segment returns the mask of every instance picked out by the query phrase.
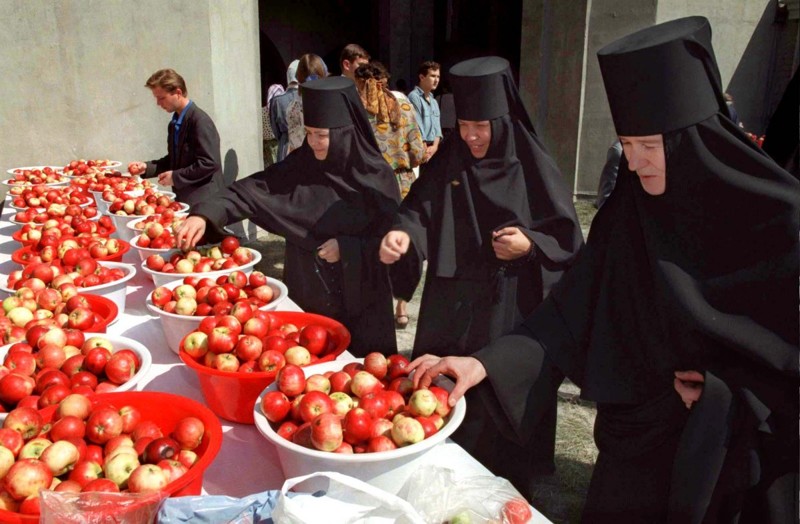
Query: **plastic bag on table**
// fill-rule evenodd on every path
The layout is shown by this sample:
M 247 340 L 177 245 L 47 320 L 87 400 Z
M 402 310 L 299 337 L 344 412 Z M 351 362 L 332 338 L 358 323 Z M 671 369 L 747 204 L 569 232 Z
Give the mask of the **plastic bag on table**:
M 242 524 L 253 524 L 267 522 L 272 522 L 272 512 L 281 493 L 276 490 L 270 490 L 240 498 L 224 496 L 190 496 L 170 498 L 163 502 L 159 511 L 157 520 L 159 524 L 176 523 Z
M 328 524 L 345 524 L 354 523 L 377 524 L 381 523 L 414 524 L 421 524 L 425 522 L 409 503 L 396 496 L 352 477 L 334 472 L 317 472 L 304 476 L 287 479 L 281 490 L 281 496 L 273 513 L 274 522 L 284 524 L 306 524 L 314 522 L 324 522 Z M 328 486 L 325 492 L 286 494 L 292 487 L 308 479 L 322 476 L 328 479 Z
M 509 481 L 504 478 L 488 475 L 457 476 L 454 470 L 438 466 L 425 466 L 417 470 L 406 482 L 398 494 L 415 508 L 423 517 L 428 524 L 455 523 L 469 523 L 473 524 L 488 523 L 520 524 L 529 522 L 532 518 L 532 512 L 528 503 Z
M 43 490 L 40 494 L 40 504 L 41 512 L 40 523 L 51 524 L 145 524 L 155 522 L 155 517 L 161 502 L 167 495 L 159 493 L 128 493 L 94 492 L 79 493 L 69 492 L 57 492 L 49 490 Z

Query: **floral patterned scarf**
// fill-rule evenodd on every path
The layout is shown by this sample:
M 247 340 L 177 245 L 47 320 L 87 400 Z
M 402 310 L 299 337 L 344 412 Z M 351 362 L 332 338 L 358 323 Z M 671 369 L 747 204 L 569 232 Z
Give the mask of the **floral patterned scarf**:
M 401 113 L 396 99 L 389 89 L 385 80 L 380 81 L 370 78 L 363 81 L 362 88 L 359 93 L 362 101 L 367 112 L 375 116 L 379 123 L 384 123 L 389 122 L 394 126 L 400 125 Z

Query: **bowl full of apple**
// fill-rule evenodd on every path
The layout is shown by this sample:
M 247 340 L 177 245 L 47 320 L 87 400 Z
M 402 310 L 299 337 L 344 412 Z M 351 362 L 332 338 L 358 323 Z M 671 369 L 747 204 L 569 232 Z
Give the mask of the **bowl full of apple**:
M 439 377 L 429 388 L 415 390 L 406 370 L 409 361 L 399 354 L 385 357 L 379 353 L 371 353 L 363 359 L 348 362 L 336 361 L 317 364 L 303 368 L 286 366 L 278 374 L 274 382 L 260 394 L 253 407 L 255 424 L 260 433 L 276 447 L 285 478 L 305 475 L 317 471 L 334 471 L 352 476 L 396 495 L 411 474 L 430 459 L 429 453 L 448 438 L 460 425 L 466 412 L 466 404 L 463 398 L 451 409 L 446 400 L 454 384 L 446 377 Z M 314 491 L 321 486 L 309 485 L 301 489 Z
M 125 311 L 125 307 L 127 292 L 127 283 L 135 276 L 136 270 L 134 266 L 118 262 L 99 262 L 91 258 L 85 258 L 78 261 L 75 266 L 61 267 L 57 265 L 44 263 L 27 265 L 24 269 L 14 271 L 6 278 L 0 277 L 0 294 L 7 296 L 13 295 L 21 288 L 25 287 L 35 290 L 49 287 L 59 290 L 62 294 L 71 293 L 75 290 L 81 293 L 99 295 L 111 300 L 116 306 L 120 313 Z
M 44 236 L 53 236 L 57 238 L 66 237 L 109 237 L 116 231 L 110 218 L 102 215 L 99 220 L 75 219 L 68 222 L 57 219 L 52 219 L 42 224 L 25 224 L 12 234 L 12 239 L 25 246 L 37 246 Z
M 280 369 L 289 364 L 300 366 L 333 360 L 350 345 L 350 333 L 341 323 L 328 317 L 302 312 L 274 311 L 269 312 L 256 310 L 251 318 L 243 324 L 233 315 L 204 317 L 197 330 L 187 334 L 181 342 L 179 355 L 182 361 L 197 374 L 206 403 L 213 412 L 227 420 L 250 424 L 254 423 L 252 405 L 263 389 L 273 381 Z
M 151 255 L 157 254 L 163 257 L 170 251 L 178 248 L 174 232 L 186 219 L 188 213 L 175 213 L 169 210 L 163 213 L 143 217 L 128 223 L 127 227 L 133 231 L 133 237 L 131 241 L 131 246 L 137 250 L 142 261 Z
M 11 256 L 13 261 L 23 266 L 33 263 L 39 263 L 43 262 L 65 266 L 74 266 L 78 258 L 90 258 L 100 261 L 106 261 L 121 262 L 122 258 L 130 249 L 130 243 L 115 238 L 82 236 L 80 237 L 61 237 L 45 243 L 46 236 L 35 246 L 25 246 L 13 252 Z
M 128 198 L 120 198 L 111 203 L 105 213 L 111 216 L 120 238 L 129 241 L 133 239 L 135 234 L 127 226 L 128 223 L 144 216 L 162 213 L 166 210 L 170 210 L 174 212 L 183 212 L 189 210 L 189 205 L 175 201 L 165 195 L 158 195 L 156 192 L 151 194 Z
M 212 245 L 202 246 L 186 252 L 175 249 L 169 251 L 163 255 L 157 254 L 148 256 L 141 264 L 142 271 L 149 275 L 157 287 L 162 286 L 178 278 L 189 276 L 216 278 L 222 275 L 226 275 L 235 270 L 239 270 L 249 274 L 260 261 L 262 256 L 260 252 L 251 248 L 240 246 L 238 238 L 232 237 L 225 237 L 219 245 Z
M 52 204 L 45 209 L 33 208 L 29 208 L 18 211 L 7 220 L 16 225 L 22 226 L 29 223 L 36 224 L 43 224 L 52 219 L 60 220 L 70 223 L 77 218 L 89 220 L 99 220 L 100 216 L 96 207 L 90 205 L 85 207 L 68 205 Z
M 176 280 L 153 290 L 146 299 L 146 306 L 152 313 L 158 316 L 170 349 L 177 354 L 180 348 L 180 342 L 187 333 L 197 330 L 202 319 L 208 316 L 232 314 L 244 325 L 258 309 L 265 311 L 276 310 L 288 297 L 288 289 L 282 282 L 268 277 L 257 270 L 247 275 L 241 271 L 234 271 L 228 275 L 220 275 L 217 279 L 193 277 L 187 277 Z
M 67 186 L 63 187 L 52 187 L 41 185 L 35 186 L 23 186 L 21 191 L 15 191 L 11 199 L 10 205 L 13 209 L 22 210 L 29 208 L 38 208 L 43 209 L 48 208 L 51 204 L 68 205 L 77 205 L 81 207 L 86 207 L 94 202 L 92 196 L 79 188 Z
M 80 501 L 98 492 L 127 492 L 141 495 L 137 502 L 121 505 L 118 500 L 93 497 L 91 503 L 81 507 L 81 516 L 87 521 L 137 521 L 144 506 L 155 505 L 164 497 L 201 494 L 203 474 L 219 452 L 222 440 L 222 430 L 218 419 L 208 409 L 197 402 L 178 395 L 156 392 L 98 393 L 90 397 L 77 393 L 70 394 L 57 404 L 39 411 L 28 407 L 17 408 L 8 415 L 0 432 L 0 462 L 8 471 L 4 480 L 4 505 L 0 512 L 1 522 L 39 522 L 40 505 L 38 497 L 41 489 L 75 493 Z
M 57 173 L 61 173 L 63 169 L 61 166 L 49 165 L 43 165 L 39 166 L 25 166 L 7 169 L 7 173 L 12 176 L 18 173 L 33 172 L 38 172 L 48 174 Z
M 52 288 L 43 288 L 36 290 L 24 287 L 0 301 L 0 327 L 3 331 L 3 343 L 17 341 L 25 335 L 25 331 L 36 325 L 53 325 L 63 328 L 77 329 L 82 331 L 105 332 L 107 327 L 118 319 L 118 309 L 114 302 L 102 296 L 82 294 L 73 286 L 69 289 L 65 286 L 62 292 Z
M 17 168 L 9 170 L 10 178 L 1 182 L 9 187 L 41 185 L 54 186 L 66 185 L 69 180 L 63 173 L 49 166 L 42 166 L 42 168 L 34 167 L 33 169 L 21 168 Z
M 72 392 L 80 391 L 89 394 L 137 389 L 153 363 L 149 350 L 139 342 L 123 336 L 61 328 L 51 325 L 38 325 L 28 330 L 23 340 L 0 347 L 0 359 L 10 371 L 0 378 L 0 403 L 6 412 L 18 406 L 27 406 L 42 409 L 57 403 Z

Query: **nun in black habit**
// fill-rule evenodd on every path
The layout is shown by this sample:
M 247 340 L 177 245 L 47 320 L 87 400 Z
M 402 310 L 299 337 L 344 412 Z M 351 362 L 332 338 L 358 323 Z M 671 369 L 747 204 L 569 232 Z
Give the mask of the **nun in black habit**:
M 361 357 L 374 350 L 388 355 L 396 352 L 392 297 L 386 269 L 377 259 L 378 244 L 391 223 L 400 198 L 393 172 L 380 154 L 367 117 L 352 81 L 343 77 L 331 77 L 304 83 L 301 88 L 307 137 L 302 146 L 284 160 L 233 184 L 209 200 L 191 207 L 189 218 L 178 232 L 177 239 L 183 249 L 194 245 L 208 228 L 209 237 L 220 236 L 223 226 L 248 218 L 261 227 L 286 239 L 284 278 L 292 298 L 303 310 L 328 316 L 340 321 L 350 330 L 352 337 L 350 352 Z
M 423 259 L 428 261 L 413 355 L 468 355 L 516 327 L 539 303 L 572 262 L 583 242 L 571 195 L 556 166 L 536 134 L 520 98 L 507 61 L 497 56 L 467 60 L 452 67 L 450 74 L 458 123 L 456 131 L 440 148 L 423 176 L 416 181 L 401 206 L 394 226 L 381 243 L 381 260 L 389 264 L 394 294 L 409 300 L 420 279 Z M 496 474 L 512 481 L 528 497 L 533 474 L 552 473 L 556 412 L 555 395 L 547 400 L 547 414 L 530 439 L 521 446 L 500 436 L 478 396 L 469 396 L 467 418 L 453 438 Z
M 712 47 L 710 26 L 704 17 L 692 17 L 654 26 L 612 43 L 597 52 L 613 118 L 625 150 L 616 189 L 594 219 L 588 241 L 577 262 L 536 311 L 514 332 L 465 359 L 425 360 L 417 364 L 418 379 L 423 385 L 440 372 L 459 379 L 450 402 L 487 376 L 502 424 L 521 435 L 542 416 L 530 400 L 547 394 L 550 384 L 562 372 L 579 385 L 583 398 L 597 402 L 595 439 L 599 452 L 584 510 L 584 522 L 796 522 L 798 517 L 798 229 L 800 225 L 800 184 L 754 145 L 728 117 Z M 519 380 L 508 381 L 510 368 Z

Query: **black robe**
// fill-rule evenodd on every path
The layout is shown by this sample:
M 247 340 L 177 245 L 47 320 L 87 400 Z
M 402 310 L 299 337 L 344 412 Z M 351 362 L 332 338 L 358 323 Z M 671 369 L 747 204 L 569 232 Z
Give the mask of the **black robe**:
M 286 239 L 284 277 L 290 296 L 303 310 L 331 317 L 343 323 L 351 333 L 352 341 L 349 350 L 358 358 L 374 350 L 387 354 L 396 353 L 392 298 L 386 269 L 378 260 L 378 248 L 399 202 L 399 192 L 391 169 L 379 154 L 374 139 L 365 136 L 361 125 L 330 129 L 330 146 L 328 156 L 324 161 L 316 160 L 307 142 L 281 162 L 234 183 L 211 200 L 194 206 L 190 213 L 205 217 L 211 229 L 218 233 L 227 224 L 248 218 L 261 227 Z M 341 257 L 340 262 L 329 264 L 316 256 L 318 247 L 332 237 L 338 241 Z
M 794 522 L 797 518 L 798 425 L 798 229 L 800 225 L 800 184 L 758 150 L 732 122 L 718 114 L 696 125 L 664 135 L 666 154 L 666 192 L 660 196 L 647 195 L 623 158 L 617 187 L 595 218 L 587 244 L 574 266 L 537 310 L 516 331 L 474 354 L 485 365 L 504 429 L 524 435 L 543 416 L 536 398 L 547 395 L 554 376 L 562 372 L 581 387 L 582 397 L 599 403 L 594 435 L 599 452 L 584 512 L 584 522 L 761 522 Z M 688 411 L 672 385 L 676 369 L 704 372 L 705 382 L 701 399 Z
M 539 303 L 572 262 L 582 243 L 582 235 L 570 194 L 557 168 L 536 135 L 514 89 L 511 95 L 511 113 L 491 120 L 492 140 L 486 157 L 476 162 L 457 133 L 447 139 L 429 165 L 429 169 L 412 186 L 401 206 L 394 229 L 406 231 L 413 240 L 409 252 L 389 268 L 395 295 L 409 300 L 421 276 L 423 259 L 428 263 L 413 353 L 415 357 L 428 353 L 441 356 L 470 354 L 517 326 Z M 522 447 L 498 434 L 479 397 L 471 391 L 467 398 L 469 415 L 453 438 L 494 473 L 512 481 L 525 496 L 530 497 L 532 474 L 544 474 L 553 472 L 556 409 L 555 392 L 559 386 L 555 382 L 552 397 L 547 401 L 548 417 L 537 428 L 535 434 Z M 492 248 L 492 232 L 507 226 L 516 226 L 532 241 L 534 248 L 529 256 L 507 262 L 497 259 Z

